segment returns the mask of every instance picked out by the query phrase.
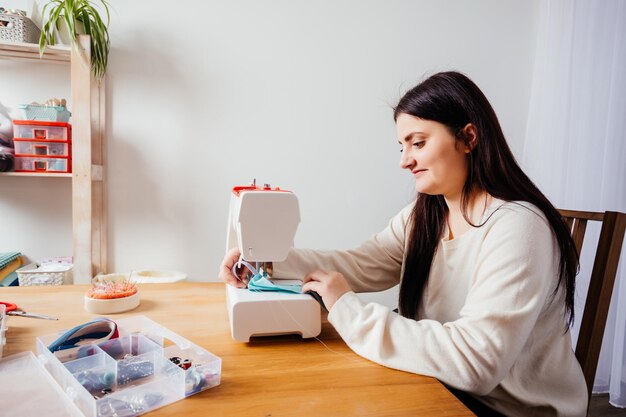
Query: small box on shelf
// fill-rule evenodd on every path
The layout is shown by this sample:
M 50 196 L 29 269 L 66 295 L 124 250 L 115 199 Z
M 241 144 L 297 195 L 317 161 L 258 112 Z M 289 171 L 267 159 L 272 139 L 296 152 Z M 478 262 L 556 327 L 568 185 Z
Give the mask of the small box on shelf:
M 45 158 L 39 157 L 33 157 L 15 156 L 14 167 L 15 172 L 51 173 L 71 173 L 71 160 L 67 157 L 49 157 Z
M 62 122 L 68 122 L 71 114 L 65 106 L 54 106 L 38 104 L 22 104 L 17 107 L 22 110 L 24 120 L 35 121 Z
M 0 41 L 27 43 L 37 44 L 38 43 L 41 31 L 30 18 L 17 14 L 0 13 L 0 20 L 3 24 L 0 27 Z
M 70 141 L 64 141 L 61 142 L 57 141 L 37 140 L 19 139 L 14 139 L 14 146 L 15 155 L 22 156 L 34 156 L 38 157 L 43 156 L 50 156 L 54 157 L 61 156 L 70 156 Z
M 15 152 L 14 167 L 15 172 L 38 173 L 71 173 L 71 125 L 67 123 L 44 121 L 20 120 L 13 120 Z
M 23 139 L 48 140 L 67 141 L 71 140 L 71 127 L 70 123 L 45 121 L 25 120 L 13 120 L 14 134 L 14 138 Z

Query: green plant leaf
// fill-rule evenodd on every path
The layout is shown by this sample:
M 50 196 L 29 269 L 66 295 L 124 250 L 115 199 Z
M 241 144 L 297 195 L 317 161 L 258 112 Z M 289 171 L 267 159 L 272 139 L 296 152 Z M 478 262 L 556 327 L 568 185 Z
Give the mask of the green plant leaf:
M 44 7 L 42 13 L 45 20 L 39 41 L 40 54 L 43 54 L 46 46 L 55 44 L 55 29 L 58 31 L 62 22 L 67 26 L 72 42 L 76 43 L 78 32 L 77 22 L 82 23 L 85 33 L 90 35 L 91 57 L 92 72 L 97 80 L 101 80 L 106 71 L 110 49 L 110 40 L 108 30 L 110 19 L 109 4 L 104 0 L 50 0 Z M 106 15 L 106 25 L 102 19 L 99 10 L 96 6 L 100 7 Z

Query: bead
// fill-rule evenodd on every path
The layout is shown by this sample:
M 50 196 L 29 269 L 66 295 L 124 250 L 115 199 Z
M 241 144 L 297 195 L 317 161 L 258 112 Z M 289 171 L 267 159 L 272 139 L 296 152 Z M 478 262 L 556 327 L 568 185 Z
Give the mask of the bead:
M 189 359 L 184 359 L 180 364 L 179 366 L 183 369 L 185 370 L 189 369 L 192 365 L 192 361 Z

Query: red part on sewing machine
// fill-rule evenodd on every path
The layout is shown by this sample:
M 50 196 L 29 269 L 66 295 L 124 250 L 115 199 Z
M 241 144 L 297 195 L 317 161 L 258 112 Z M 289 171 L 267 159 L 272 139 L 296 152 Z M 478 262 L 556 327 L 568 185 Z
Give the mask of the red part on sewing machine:
M 233 187 L 232 192 L 237 196 L 239 196 L 241 192 L 246 191 L 264 191 L 287 192 L 292 192 L 290 191 L 281 189 L 278 187 L 262 187 L 249 185 L 247 186 L 237 186 Z

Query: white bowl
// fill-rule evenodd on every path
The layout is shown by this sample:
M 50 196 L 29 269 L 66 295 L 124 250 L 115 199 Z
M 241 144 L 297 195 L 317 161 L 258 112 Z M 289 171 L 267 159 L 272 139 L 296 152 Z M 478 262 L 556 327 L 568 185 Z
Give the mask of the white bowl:
M 182 281 L 186 279 L 187 275 L 181 272 L 173 271 L 140 270 L 132 272 L 131 281 L 135 283 L 170 283 Z

